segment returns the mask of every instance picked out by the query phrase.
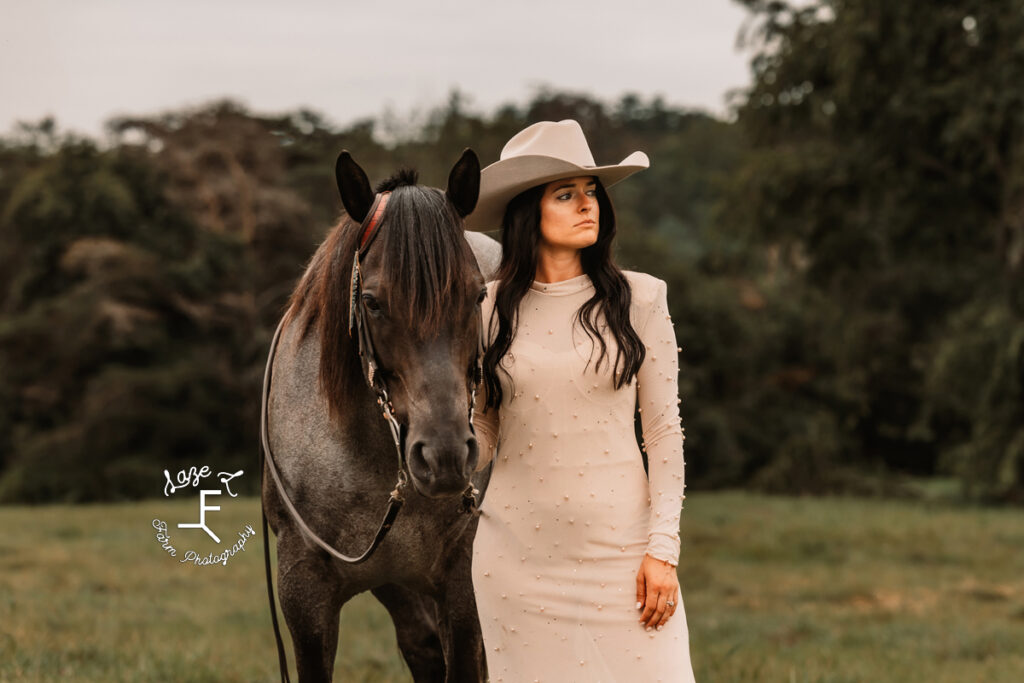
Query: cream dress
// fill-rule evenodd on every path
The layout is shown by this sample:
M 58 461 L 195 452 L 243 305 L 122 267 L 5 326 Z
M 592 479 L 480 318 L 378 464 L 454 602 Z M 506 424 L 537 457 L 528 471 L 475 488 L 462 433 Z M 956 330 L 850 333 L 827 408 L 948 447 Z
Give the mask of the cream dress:
M 677 564 L 680 546 L 678 530 L 684 490 L 683 438 L 678 407 L 676 338 L 667 307 L 665 282 L 648 275 L 625 271 L 632 290 L 631 322 L 648 350 L 637 380 L 614 391 L 609 358 L 595 371 L 598 348 L 588 366 L 593 343 L 573 317 L 595 290 L 587 274 L 557 283 L 534 283 L 520 304 L 518 333 L 502 363 L 515 385 L 499 370 L 504 396 L 500 409 L 483 412 L 480 400 L 474 421 L 481 450 L 480 468 L 495 460 L 473 549 L 473 579 L 491 682 L 574 681 L 590 683 L 693 682 L 683 598 L 678 596 L 675 614 L 661 630 L 646 632 L 637 609 L 635 580 L 644 553 Z M 649 458 L 649 482 L 634 435 L 634 407 L 639 397 L 644 442 Z M 484 320 L 490 322 L 497 282 L 490 282 L 483 306 Z M 488 337 L 497 330 L 496 315 Z M 612 361 L 615 345 L 609 340 Z

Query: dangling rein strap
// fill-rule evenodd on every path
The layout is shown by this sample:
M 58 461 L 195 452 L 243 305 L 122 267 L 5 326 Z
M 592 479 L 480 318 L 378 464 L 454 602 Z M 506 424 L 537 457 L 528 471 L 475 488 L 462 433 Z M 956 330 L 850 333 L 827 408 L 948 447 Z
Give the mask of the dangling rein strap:
M 350 557 L 339 552 L 310 529 L 296 509 L 286 491 L 275 463 L 268 432 L 269 402 L 273 364 L 284 320 L 279 323 L 272 340 L 265 372 L 262 394 L 260 422 L 260 469 L 261 491 L 263 487 L 263 476 L 265 469 L 270 471 L 280 497 L 293 519 L 308 538 L 334 558 L 353 564 L 366 560 L 380 544 L 393 524 L 404 502 L 399 486 L 391 494 L 385 515 L 369 547 L 360 556 Z M 271 568 L 268 527 L 265 507 L 261 505 L 262 528 L 264 547 L 264 560 L 268 595 L 279 660 L 282 683 L 289 683 L 288 663 L 280 630 L 274 595 Z M 399 480 L 404 482 L 403 471 Z
M 272 340 L 264 378 L 261 412 L 261 438 L 262 452 L 265 456 L 265 462 L 275 482 L 279 495 L 294 520 L 309 539 L 333 557 L 348 563 L 359 563 L 367 559 L 378 546 L 390 529 L 404 501 L 399 488 L 391 493 L 385 515 L 372 542 L 360 556 L 348 556 L 339 552 L 310 529 L 296 509 L 286 491 L 277 469 L 269 440 L 268 426 L 269 416 L 269 396 L 272 378 L 272 366 L 283 324 L 283 320 L 279 325 Z

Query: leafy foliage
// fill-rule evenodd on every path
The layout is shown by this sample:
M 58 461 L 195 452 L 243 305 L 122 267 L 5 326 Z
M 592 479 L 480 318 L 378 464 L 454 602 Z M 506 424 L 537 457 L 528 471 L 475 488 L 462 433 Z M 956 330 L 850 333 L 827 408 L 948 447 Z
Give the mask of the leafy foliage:
M 347 148 L 375 180 L 402 166 L 416 167 L 424 183 L 442 186 L 453 161 L 469 146 L 490 164 L 508 138 L 534 120 L 579 119 L 599 162 L 613 162 L 640 148 L 651 153 L 651 169 L 612 189 L 619 223 L 618 262 L 665 279 L 682 352 L 680 382 L 687 437 L 687 478 L 696 487 L 745 486 L 796 493 L 908 494 L 902 474 L 956 476 L 966 497 L 1024 501 L 1024 88 L 1024 14 L 992 0 L 936 6 L 851 0 L 801 3 L 743 0 L 752 12 L 745 41 L 752 51 L 752 85 L 738 93 L 734 124 L 628 93 L 610 104 L 579 94 L 540 90 L 524 105 L 507 104 L 481 115 L 459 91 L 420 120 L 360 120 L 340 130 L 311 110 L 261 117 L 228 100 L 152 117 L 113 119 L 109 146 L 59 134 L 52 120 L 22 127 L 0 143 L 0 494 L 3 500 L 82 500 L 153 495 L 162 467 L 199 462 L 254 468 L 259 385 L 268 339 L 302 267 L 340 212 L 332 170 L 337 151 Z
M 883 465 L 924 474 L 946 471 L 959 475 L 971 497 L 1024 499 L 1020 446 L 1024 438 L 1024 366 L 1022 284 L 1024 236 L 1024 49 L 1018 39 L 1024 29 L 1024 13 L 1001 2 L 944 3 L 940 6 L 860 0 L 790 4 L 747 0 L 757 19 L 752 26 L 754 82 L 738 114 L 751 149 L 739 171 L 723 220 L 784 256 L 777 265 L 762 264 L 763 271 L 786 270 L 804 284 L 796 294 L 807 320 L 831 321 L 800 340 L 821 402 L 835 418 L 816 442 L 843 444 L 831 460 L 836 464 L 852 459 L 860 466 Z M 830 316 L 816 304 L 817 299 L 842 315 Z
M 259 349 L 248 339 L 255 320 L 243 294 L 247 266 L 239 240 L 200 229 L 166 199 L 153 167 L 131 149 L 98 150 L 91 142 L 68 139 L 42 157 L 11 187 L 1 220 L 0 260 L 13 266 L 7 273 L 0 322 L 0 366 L 2 370 L 0 420 L 3 425 L 1 499 L 78 501 L 137 496 L 149 494 L 163 467 L 189 461 L 199 453 L 238 460 L 238 423 L 252 423 L 243 397 L 256 390 L 249 367 Z

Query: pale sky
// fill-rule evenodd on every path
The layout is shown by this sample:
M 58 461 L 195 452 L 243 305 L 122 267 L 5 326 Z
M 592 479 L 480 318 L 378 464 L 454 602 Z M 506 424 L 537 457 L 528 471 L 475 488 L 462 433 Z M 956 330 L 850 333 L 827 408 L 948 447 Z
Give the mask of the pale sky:
M 476 0 L 292 1 L 237 0 L 0 0 L 0 134 L 10 131 L 16 120 L 33 121 L 52 114 L 61 128 L 97 135 L 105 119 L 117 114 L 146 115 L 227 96 L 238 100 L 258 113 L 276 113 L 308 106 L 339 126 L 390 111 L 404 119 L 444 103 L 453 87 L 469 96 L 469 109 L 489 113 L 500 103 L 525 104 L 539 86 L 584 93 L 609 101 L 631 91 L 645 98 L 660 94 L 669 104 L 726 115 L 725 91 L 749 84 L 749 56 L 734 47 L 747 10 L 732 0 L 547 0 Z

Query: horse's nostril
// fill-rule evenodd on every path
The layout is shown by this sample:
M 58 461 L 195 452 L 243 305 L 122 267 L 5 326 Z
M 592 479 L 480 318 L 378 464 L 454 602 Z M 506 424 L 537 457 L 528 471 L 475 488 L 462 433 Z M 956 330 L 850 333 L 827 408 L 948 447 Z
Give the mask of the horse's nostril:
M 409 446 L 407 455 L 410 460 L 416 458 L 421 458 L 422 456 L 423 442 L 417 441 Z
M 407 462 L 412 475 L 422 480 L 428 480 L 432 478 L 432 473 L 431 468 L 424 455 L 424 441 L 416 441 L 409 447 L 407 455 Z

